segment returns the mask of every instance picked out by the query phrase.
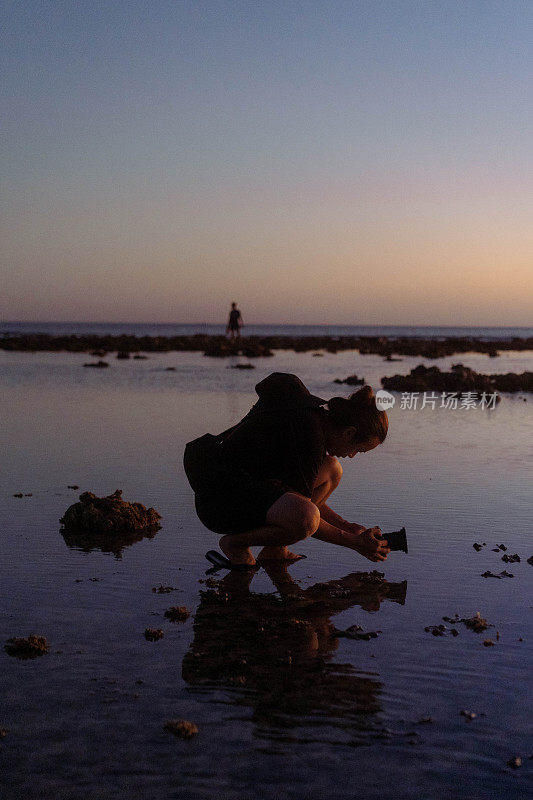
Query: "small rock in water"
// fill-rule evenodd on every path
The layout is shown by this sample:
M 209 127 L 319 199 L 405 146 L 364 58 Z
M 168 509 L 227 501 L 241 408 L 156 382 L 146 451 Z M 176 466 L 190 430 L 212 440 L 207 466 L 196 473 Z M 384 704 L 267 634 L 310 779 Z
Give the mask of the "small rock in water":
M 170 607 L 164 612 L 164 616 L 173 622 L 180 621 L 185 621 L 189 617 L 191 612 L 184 606 L 179 607 Z
M 6 737 L 8 733 L 8 730 L 6 729 L 0 728 L 0 739 L 2 739 Z
M 26 638 L 12 638 L 7 640 L 4 648 L 9 655 L 22 659 L 34 658 L 49 653 L 49 647 L 45 637 L 32 634 Z
M 522 758 L 519 756 L 514 756 L 507 761 L 507 765 L 512 768 L 516 769 L 522 766 Z
M 461 715 L 462 716 L 471 721 L 477 717 L 477 713 L 469 711 L 463 709 L 460 713 Z
M 153 593 L 164 594 L 169 593 L 173 591 L 177 591 L 178 590 L 173 587 L 160 585 L 159 587 L 152 587 L 152 591 Z
M 343 379 L 336 379 L 332 382 L 339 384 L 344 384 L 352 386 L 353 385 L 364 385 L 366 379 L 360 378 L 355 374 Z
M 84 363 L 83 367 L 90 368 L 95 368 L 100 369 L 109 367 L 109 363 L 102 360 L 97 361 L 99 362 L 89 363 Z
M 170 732 L 180 739 L 189 739 L 198 734 L 198 727 L 190 721 L 179 719 L 168 720 L 164 725 L 164 730 Z
M 21 498 L 23 497 L 23 493 L 16 493 L 12 495 L 14 496 L 12 497 Z
M 433 718 L 430 716 L 426 717 L 423 717 L 418 720 L 416 724 L 429 724 L 434 722 Z
M 341 630 L 335 629 L 332 634 L 333 637 L 338 638 L 347 638 L 355 640 L 360 640 L 369 641 L 370 639 L 377 638 L 380 631 L 376 631 L 364 632 L 360 625 L 353 625 L 345 630 Z
M 450 635 L 455 637 L 459 635 L 459 632 L 454 628 L 449 629 L 443 624 L 427 626 L 423 629 L 427 632 L 431 632 L 433 636 L 441 636 Z M 447 621 L 451 621 L 448 617 L 443 618 Z
M 498 546 L 500 550 L 505 551 L 507 550 L 507 547 L 503 544 L 499 544 Z
M 483 646 L 486 647 L 490 647 L 495 645 L 494 641 L 491 639 L 485 639 L 483 642 Z
M 67 488 L 75 490 L 79 489 L 79 486 L 77 485 L 68 485 Z
M 506 563 L 511 563 L 520 562 L 521 560 L 519 555 L 515 553 L 515 554 L 511 555 L 505 554 L 503 555 L 501 560 L 505 562 Z
M 475 542 L 473 545 L 473 547 L 475 550 L 479 552 L 482 549 L 483 545 L 479 543 Z
M 500 579 L 503 577 L 513 578 L 514 574 L 510 573 L 505 570 L 498 574 L 495 574 L 490 571 L 487 571 L 481 575 L 482 577 L 487 578 L 489 577 L 494 578 Z
M 145 638 L 149 641 L 157 641 L 164 637 L 164 633 L 162 629 L 146 628 L 144 634 Z
M 531 556 L 531 557 L 527 559 L 527 563 L 531 565 L 533 565 L 533 556 Z

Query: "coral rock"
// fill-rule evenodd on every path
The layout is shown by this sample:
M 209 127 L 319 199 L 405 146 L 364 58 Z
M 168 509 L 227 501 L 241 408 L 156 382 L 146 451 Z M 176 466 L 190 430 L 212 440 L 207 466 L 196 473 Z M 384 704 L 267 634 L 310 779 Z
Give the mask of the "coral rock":
M 479 610 L 473 617 L 469 618 L 465 618 L 461 620 L 467 627 L 476 632 L 481 632 L 487 629 L 489 625 L 485 619 L 481 617 Z
M 24 659 L 32 658 L 49 653 L 49 647 L 45 637 L 32 634 L 26 638 L 14 638 L 8 639 L 4 647 L 6 651 L 9 655 Z
M 79 502 L 69 507 L 60 521 L 64 531 L 71 532 L 106 533 L 115 533 L 159 527 L 158 521 L 162 516 L 152 508 L 147 508 L 138 502 L 130 503 L 121 499 L 122 490 L 117 490 L 112 494 L 106 497 L 100 498 L 90 492 L 86 492 L 80 495 Z
M 178 607 L 170 607 L 165 611 L 164 616 L 173 622 L 180 621 L 185 621 L 189 617 L 191 612 L 184 606 Z
M 145 638 L 149 641 L 158 641 L 164 637 L 164 633 L 162 629 L 146 628 L 144 634 Z

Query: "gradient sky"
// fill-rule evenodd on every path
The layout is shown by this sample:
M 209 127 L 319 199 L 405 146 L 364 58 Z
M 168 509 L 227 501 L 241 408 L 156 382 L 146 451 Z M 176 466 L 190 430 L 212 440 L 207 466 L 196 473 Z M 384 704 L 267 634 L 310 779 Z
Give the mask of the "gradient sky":
M 307 1 L 80 0 L 70 1 L 5 2 L 2 39 L 3 125 L 0 319 L 186 322 L 223 322 L 231 300 L 238 301 L 249 323 L 533 325 L 533 3 L 489 0 Z

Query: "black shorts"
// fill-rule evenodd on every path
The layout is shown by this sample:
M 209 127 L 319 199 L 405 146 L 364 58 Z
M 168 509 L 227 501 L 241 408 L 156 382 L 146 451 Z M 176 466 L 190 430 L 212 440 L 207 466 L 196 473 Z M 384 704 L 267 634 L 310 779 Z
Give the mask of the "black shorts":
M 237 472 L 221 475 L 214 481 L 195 492 L 195 505 L 197 514 L 200 520 L 209 530 L 222 535 L 238 534 L 265 525 L 267 512 L 277 499 L 291 490 L 280 481 L 273 479 L 257 479 L 242 469 Z

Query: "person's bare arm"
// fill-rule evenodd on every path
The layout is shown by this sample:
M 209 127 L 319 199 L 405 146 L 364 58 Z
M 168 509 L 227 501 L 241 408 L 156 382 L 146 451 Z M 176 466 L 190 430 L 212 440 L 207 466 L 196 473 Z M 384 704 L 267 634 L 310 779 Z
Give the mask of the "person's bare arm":
M 324 503 L 319 508 L 321 518 L 327 522 L 348 532 L 357 534 L 362 532 L 367 528 L 364 525 L 356 523 L 350 523 L 344 519 L 332 509 Z

